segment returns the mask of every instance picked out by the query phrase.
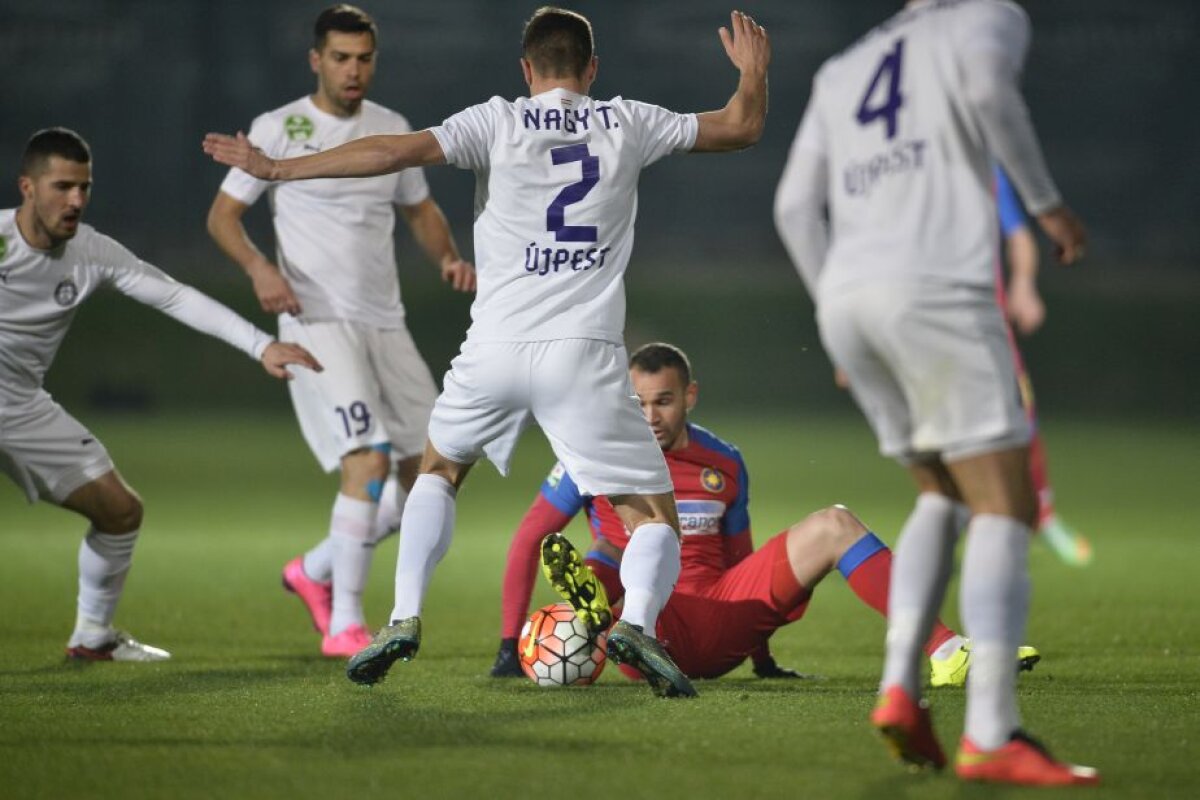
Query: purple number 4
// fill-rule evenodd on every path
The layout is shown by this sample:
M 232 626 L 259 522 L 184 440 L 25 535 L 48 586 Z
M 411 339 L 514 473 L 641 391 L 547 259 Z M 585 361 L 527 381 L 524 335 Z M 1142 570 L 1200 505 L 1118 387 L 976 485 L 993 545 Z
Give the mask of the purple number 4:
M 903 97 L 899 89 L 904 40 L 898 39 L 891 50 L 887 52 L 881 61 L 858 107 L 856 118 L 861 125 L 866 125 L 880 117 L 886 121 L 886 137 L 889 141 L 895 137 L 897 130 L 897 116 L 903 102 Z M 870 105 L 878 87 L 886 79 L 886 93 L 881 103 Z

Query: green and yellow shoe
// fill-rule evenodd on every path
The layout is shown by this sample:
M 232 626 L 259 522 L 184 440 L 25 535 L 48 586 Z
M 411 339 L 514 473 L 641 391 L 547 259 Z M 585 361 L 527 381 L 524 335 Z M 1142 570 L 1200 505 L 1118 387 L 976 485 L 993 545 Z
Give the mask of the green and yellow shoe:
M 383 680 L 391 666 L 396 660 L 409 661 L 418 653 L 421 637 L 421 620 L 415 616 L 397 621 L 384 627 L 375 635 L 370 644 L 349 659 L 346 671 L 347 677 L 352 681 L 361 685 L 373 685 Z
M 1037 532 L 1038 538 L 1044 542 L 1057 557 L 1067 565 L 1081 568 L 1089 565 L 1093 558 L 1093 549 L 1088 539 L 1072 529 L 1055 516 L 1051 516 L 1040 525 Z
M 590 634 L 593 638 L 608 629 L 612 622 L 612 613 L 604 587 L 589 567 L 584 563 L 578 551 L 567 538 L 557 532 L 544 537 L 541 546 L 541 564 L 543 573 L 558 594 L 571 605 L 579 619 L 586 625 Z
M 965 686 L 969 672 L 971 651 L 970 643 L 968 639 L 962 646 L 945 659 L 930 659 L 930 686 L 935 687 L 951 686 L 958 687 Z M 1016 657 L 1018 672 L 1031 671 L 1041 659 L 1040 652 L 1034 647 L 1025 645 L 1018 647 Z
M 640 626 L 630 624 L 622 620 L 614 625 L 607 638 L 607 653 L 617 664 L 626 664 L 641 673 L 656 695 L 666 698 L 683 697 L 696 697 L 698 693 L 688 679 L 657 640 L 645 634 Z

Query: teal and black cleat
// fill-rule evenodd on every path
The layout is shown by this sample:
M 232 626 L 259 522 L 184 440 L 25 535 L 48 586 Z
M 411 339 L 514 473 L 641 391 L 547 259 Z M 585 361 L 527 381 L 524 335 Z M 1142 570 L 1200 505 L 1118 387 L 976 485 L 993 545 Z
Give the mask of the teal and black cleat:
M 346 671 L 347 677 L 352 681 L 361 685 L 373 685 L 383 680 L 393 663 L 398 660 L 409 661 L 417 654 L 420 645 L 421 633 L 420 619 L 416 616 L 400 620 L 382 628 L 374 637 L 370 644 L 349 659 Z
M 698 693 L 688 679 L 678 667 L 657 640 L 645 634 L 640 626 L 629 624 L 623 620 L 617 622 L 608 635 L 607 644 L 607 653 L 617 664 L 625 664 L 640 672 L 657 695 L 664 698 L 685 697 L 696 697 Z
M 559 533 L 552 533 L 542 540 L 541 551 L 542 571 L 559 595 L 571 605 L 577 616 L 587 627 L 590 635 L 594 638 L 608 629 L 612 622 L 611 608 L 603 585 L 583 560 L 571 542 Z

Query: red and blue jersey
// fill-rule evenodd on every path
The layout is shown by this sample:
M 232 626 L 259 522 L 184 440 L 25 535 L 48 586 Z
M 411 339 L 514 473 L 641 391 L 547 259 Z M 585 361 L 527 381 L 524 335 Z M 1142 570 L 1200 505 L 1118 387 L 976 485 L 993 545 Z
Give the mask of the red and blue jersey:
M 687 428 L 689 443 L 684 449 L 664 452 L 671 476 L 680 520 L 682 538 L 680 586 L 709 583 L 752 550 L 748 504 L 748 474 L 740 452 L 702 427 L 688 423 Z M 584 495 L 561 464 L 557 463 L 541 487 L 541 496 L 559 511 L 571 518 L 581 510 L 586 511 L 593 538 L 601 537 L 622 551 L 628 543 L 629 534 L 607 498 Z

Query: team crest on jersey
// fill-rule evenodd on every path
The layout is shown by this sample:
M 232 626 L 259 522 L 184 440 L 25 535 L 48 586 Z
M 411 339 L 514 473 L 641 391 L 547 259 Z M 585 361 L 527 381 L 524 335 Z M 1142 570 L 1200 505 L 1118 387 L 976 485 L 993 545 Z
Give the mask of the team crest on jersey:
M 67 278 L 60 282 L 56 287 L 54 291 L 54 299 L 60 306 L 69 307 L 74 303 L 78 296 L 78 288 L 72 278 Z
M 311 120 L 304 115 L 294 114 L 287 117 L 284 124 L 286 134 L 291 141 L 296 142 L 301 142 L 306 141 L 312 137 L 314 130 L 314 126 Z
M 556 489 L 559 485 L 565 472 L 565 468 L 561 462 L 557 462 L 547 477 L 546 482 L 551 488 Z
M 711 468 L 704 468 L 701 473 L 700 478 L 700 482 L 705 489 L 713 493 L 720 493 L 725 487 L 725 480 L 723 475 L 718 471 Z

